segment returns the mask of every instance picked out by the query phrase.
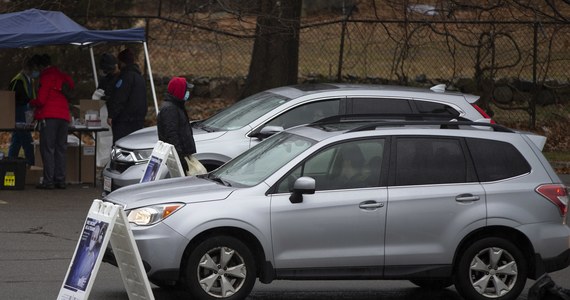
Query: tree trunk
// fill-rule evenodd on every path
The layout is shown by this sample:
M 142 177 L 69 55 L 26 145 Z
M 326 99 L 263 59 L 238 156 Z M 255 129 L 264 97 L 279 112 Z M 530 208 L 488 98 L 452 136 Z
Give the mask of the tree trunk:
M 256 34 L 248 75 L 241 97 L 242 98 L 270 88 L 287 85 L 296 84 L 298 75 L 299 40 L 300 20 L 302 0 L 278 1 L 280 0 L 261 0 L 261 14 L 257 17 Z

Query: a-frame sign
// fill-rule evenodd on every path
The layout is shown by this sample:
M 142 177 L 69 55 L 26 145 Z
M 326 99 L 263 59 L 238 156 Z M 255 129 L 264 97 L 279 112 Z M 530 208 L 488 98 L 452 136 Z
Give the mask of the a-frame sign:
M 152 300 L 154 297 L 135 242 L 125 214 L 121 206 L 99 200 L 94 200 L 89 211 L 73 256 L 57 299 L 62 300 L 79 300 L 88 299 L 105 251 L 110 243 L 118 265 L 122 279 L 130 300 Z

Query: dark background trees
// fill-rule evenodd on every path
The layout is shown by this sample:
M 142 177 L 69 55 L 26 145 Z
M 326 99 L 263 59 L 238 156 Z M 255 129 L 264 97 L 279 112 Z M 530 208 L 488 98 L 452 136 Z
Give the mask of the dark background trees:
M 298 79 L 299 37 L 301 10 L 301 0 L 281 1 L 274 0 L 270 1 L 261 1 L 261 6 L 260 13 L 257 19 L 254 43 L 249 70 L 245 86 L 242 92 L 242 97 L 248 96 L 263 90 L 275 87 L 286 85 L 296 84 Z

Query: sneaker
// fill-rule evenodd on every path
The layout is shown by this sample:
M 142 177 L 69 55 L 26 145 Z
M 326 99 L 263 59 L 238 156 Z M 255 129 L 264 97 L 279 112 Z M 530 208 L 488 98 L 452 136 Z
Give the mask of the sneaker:
M 54 189 L 54 184 L 45 184 L 41 183 L 43 184 L 39 184 L 35 187 L 38 189 L 43 189 L 50 190 Z
M 66 184 L 64 183 L 55 183 L 55 188 L 60 189 L 66 189 Z

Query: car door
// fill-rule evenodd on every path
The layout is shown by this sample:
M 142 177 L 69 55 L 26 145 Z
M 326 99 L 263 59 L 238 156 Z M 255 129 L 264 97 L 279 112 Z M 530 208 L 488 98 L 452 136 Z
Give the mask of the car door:
M 408 137 L 395 137 L 392 145 L 388 194 L 389 201 L 386 223 L 386 276 L 397 275 L 399 266 L 451 265 L 457 245 L 466 234 L 485 225 L 486 219 L 485 192 L 475 177 L 474 168 L 463 139 L 459 137 Z
M 387 189 L 379 183 L 384 154 L 385 139 L 367 139 L 340 143 L 321 150 L 296 167 L 278 183 L 277 192 L 271 196 L 271 228 L 275 265 L 277 269 L 297 270 L 302 269 L 327 268 L 341 272 L 349 267 L 372 267 L 371 271 L 380 273 L 383 262 L 383 243 Z M 315 178 L 317 191 L 311 195 L 303 195 L 303 202 L 294 204 L 289 201 L 290 191 L 295 179 L 302 176 Z M 354 180 L 342 178 L 343 173 L 356 175 Z M 352 161 L 352 172 L 347 170 L 348 161 Z

